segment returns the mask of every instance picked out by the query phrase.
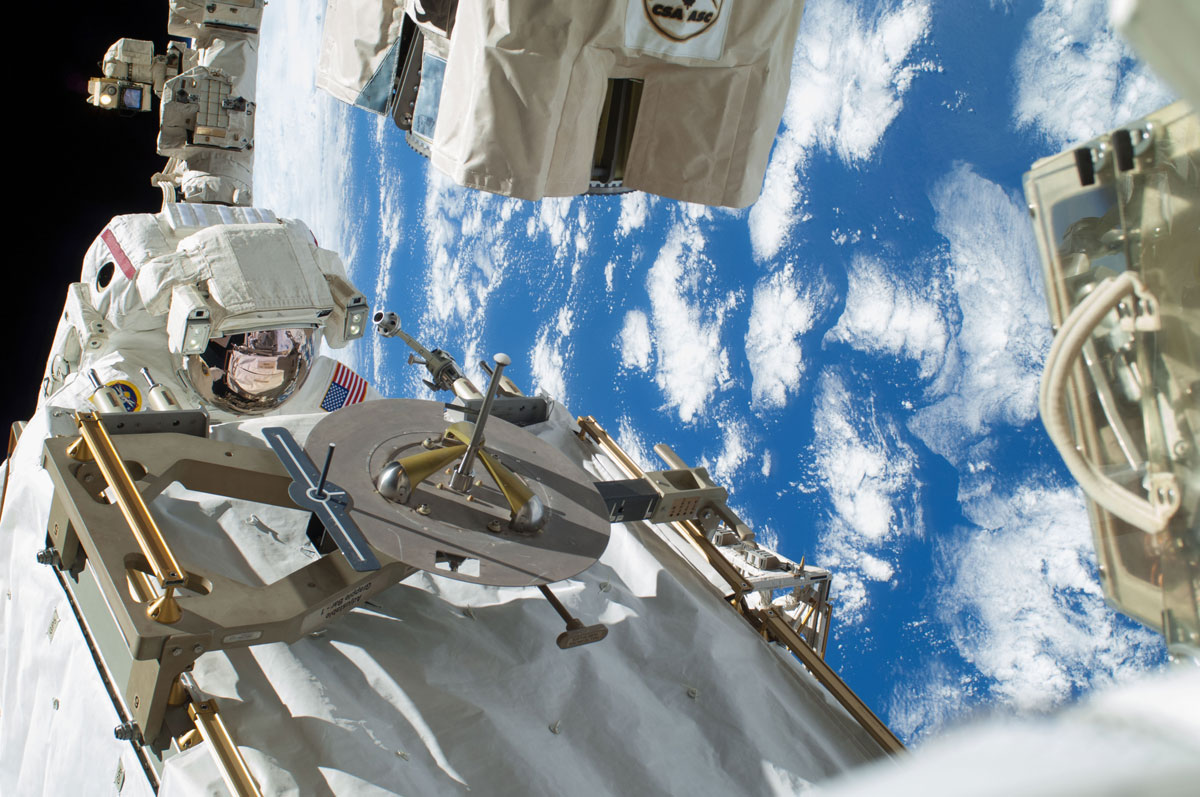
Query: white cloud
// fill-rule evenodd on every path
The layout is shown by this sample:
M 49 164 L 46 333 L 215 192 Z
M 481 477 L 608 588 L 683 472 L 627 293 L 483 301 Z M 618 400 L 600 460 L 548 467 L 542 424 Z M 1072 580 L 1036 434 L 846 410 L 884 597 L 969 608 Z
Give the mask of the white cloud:
M 255 120 L 255 162 L 254 198 L 256 206 L 272 208 L 278 215 L 300 219 L 306 222 L 324 247 L 336 248 L 348 239 L 345 209 L 350 185 L 344 158 L 351 109 L 315 88 L 315 72 L 322 25 L 321 17 L 295 4 L 274 4 L 265 11 L 262 36 L 267 40 L 289 42 L 287 47 L 264 45 L 260 50 L 257 75 L 258 103 Z M 306 135 L 295 135 L 295 130 L 306 130 Z
M 530 364 L 534 379 L 534 388 L 536 392 L 543 392 L 564 404 L 568 403 L 566 384 L 566 367 L 571 349 L 570 340 L 574 327 L 574 313 L 569 306 L 564 305 L 555 313 L 554 317 L 542 326 L 529 356 Z
M 732 494 L 737 486 L 736 477 L 741 468 L 748 462 L 752 455 L 757 442 L 747 422 L 743 419 L 731 417 L 723 417 L 721 422 L 722 438 L 722 448 L 714 462 L 707 455 L 703 457 L 700 464 L 708 469 L 715 483 L 724 487 Z
M 530 296 L 529 312 L 539 316 L 559 305 L 553 324 L 540 330 L 531 353 L 538 384 L 558 398 L 565 398 L 563 378 L 550 375 L 557 362 L 566 361 L 569 349 L 559 328 L 563 322 L 562 307 L 570 307 L 582 273 L 581 264 L 586 254 L 592 223 L 583 207 L 574 205 L 572 198 L 548 199 L 532 204 L 458 186 L 435 169 L 427 168 L 425 200 L 422 219 L 426 261 L 425 272 L 414 280 L 424 292 L 420 334 L 430 340 L 452 342 L 462 354 L 461 361 L 473 377 L 471 364 L 478 360 L 485 346 L 482 339 L 494 298 L 505 283 L 520 280 L 520 289 Z M 552 248 L 553 258 L 530 259 L 530 239 L 541 238 Z M 527 212 L 521 236 L 521 212 Z M 382 219 L 384 226 L 395 221 Z M 415 373 L 410 379 L 417 386 Z
M 1062 703 L 1079 692 L 1125 678 L 1146 669 L 1161 649 L 1161 638 L 1124 620 L 1106 605 L 1096 574 L 1089 524 L 1081 494 L 1077 490 L 1025 485 L 1009 495 L 993 495 L 989 490 L 964 502 L 965 514 L 978 526 L 942 551 L 946 583 L 938 600 L 939 619 L 948 626 L 950 639 L 962 657 L 977 670 L 993 700 L 1021 711 L 1043 710 Z
M 505 235 L 502 225 L 490 223 L 504 212 L 504 202 L 493 195 L 460 187 L 434 169 L 428 169 L 423 217 L 423 229 L 427 263 L 423 279 L 425 307 L 420 332 L 431 341 L 452 339 L 462 352 L 460 362 L 468 365 L 477 361 L 482 353 L 482 335 L 492 294 L 498 290 L 512 261 L 512 237 Z
M 933 66 L 909 61 L 912 50 L 929 32 L 930 5 L 922 0 L 908 0 L 865 20 L 857 7 L 843 0 L 829 0 L 807 6 L 794 53 L 790 88 L 781 131 L 769 163 L 762 195 L 748 215 L 754 257 L 760 261 L 772 258 L 787 239 L 793 226 L 805 219 L 804 173 L 814 150 L 833 152 L 848 166 L 869 160 L 876 146 L 903 106 L 903 97 L 917 73 Z
M 936 282 L 922 284 L 920 288 L 910 286 L 881 262 L 864 254 L 854 257 L 848 276 L 848 289 L 845 308 L 836 326 L 826 332 L 825 341 L 841 341 L 860 351 L 901 355 L 918 362 L 920 376 L 925 379 L 935 374 L 942 366 L 948 341 L 948 333 L 936 296 L 941 292 Z
M 714 264 L 703 255 L 706 239 L 697 222 L 685 215 L 684 219 L 677 219 L 647 276 L 647 288 L 651 304 L 652 332 L 657 351 L 655 380 L 669 405 L 676 409 L 681 420 L 687 423 L 705 409 L 716 391 L 730 383 L 729 357 L 720 337 L 726 314 L 737 302 L 737 295 L 714 296 L 709 286 L 716 271 Z
M 658 460 L 656 456 L 651 456 L 652 446 L 648 445 L 642 435 L 628 415 L 623 415 L 619 418 L 616 439 L 622 450 L 643 470 L 653 470 L 657 468 L 655 464 Z
M 859 561 L 860 567 L 864 575 L 868 578 L 875 581 L 887 581 L 891 579 L 894 574 L 894 566 L 887 562 L 868 553 L 861 553 Z
M 631 310 L 626 313 L 622 329 L 619 336 L 619 344 L 623 366 L 644 371 L 648 370 L 651 364 L 652 344 L 649 326 L 649 321 L 645 313 L 640 310 Z
M 563 246 L 569 239 L 568 234 L 568 215 L 573 201 L 571 197 L 554 197 L 544 199 L 537 204 L 537 213 L 530 215 L 530 236 L 537 232 L 547 233 L 557 258 L 566 255 Z
M 1043 8 L 1030 22 L 1014 65 L 1016 84 L 1014 117 L 1018 127 L 1031 127 L 1042 133 L 1054 150 L 1084 140 L 1139 117 L 1168 103 L 1173 95 L 1143 63 L 1134 61 L 1135 53 L 1111 27 L 1104 0 L 1045 0 Z
M 539 332 L 536 342 L 529 355 L 531 368 L 534 378 L 534 389 L 536 393 L 543 393 L 561 402 L 567 402 L 564 374 L 565 360 L 561 338 L 552 340 L 550 329 L 544 328 Z
M 394 179 L 380 180 L 378 186 L 381 250 L 377 261 L 371 260 L 376 272 L 372 307 L 381 310 L 389 300 L 394 275 L 403 271 L 400 254 L 407 227 L 404 223 L 406 199 L 399 176 L 401 172 L 393 150 L 385 144 L 394 132 L 394 124 L 386 117 L 375 118 L 372 153 L 373 173 L 397 175 Z M 395 395 L 397 389 L 395 369 L 388 366 L 386 351 L 389 343 L 381 336 L 368 333 L 372 352 L 372 381 L 384 394 Z M 355 234 L 350 245 L 357 249 L 359 236 Z M 351 253 L 347 259 L 356 259 Z
M 904 533 L 922 533 L 922 524 L 915 452 L 900 439 L 895 423 L 876 414 L 871 402 L 851 393 L 836 372 L 828 370 L 821 373 L 813 413 L 814 442 L 812 448 L 817 481 L 828 495 L 834 511 L 822 532 L 819 543 L 820 563 L 835 572 L 834 587 L 841 617 L 850 623 L 861 622 L 867 599 L 866 582 L 891 580 L 895 564 L 884 559 L 892 553 L 891 540 Z
M 1035 244 L 1024 206 L 995 184 L 975 174 L 968 166 L 960 165 L 934 186 L 931 199 L 936 212 L 935 228 L 949 243 L 951 294 L 962 320 L 946 353 L 946 360 L 931 390 L 938 401 L 915 412 L 909 427 L 933 450 L 957 463 L 971 444 L 983 437 L 995 423 L 1023 425 L 1035 417 L 1041 367 L 1051 339 Z
M 979 702 L 978 688 L 960 673 L 951 671 L 944 662 L 935 659 L 921 664 L 925 671 L 914 682 L 906 681 L 898 685 L 889 701 L 887 713 L 888 721 L 893 731 L 910 741 L 941 729 L 962 715 L 966 706 Z M 941 641 L 927 631 L 927 642 Z
M 642 228 L 646 221 L 652 201 L 656 202 L 658 197 L 637 191 L 621 195 L 620 202 L 620 213 L 617 225 L 617 238 L 628 236 L 632 232 Z
M 823 304 L 828 292 L 824 283 L 803 288 L 795 276 L 793 266 L 789 264 L 782 269 L 758 282 L 754 289 L 751 309 L 745 341 L 746 356 L 752 373 L 751 396 L 755 407 L 781 408 L 786 404 L 789 396 L 797 391 L 804 369 L 804 360 L 799 338 L 813 326 L 818 306 Z

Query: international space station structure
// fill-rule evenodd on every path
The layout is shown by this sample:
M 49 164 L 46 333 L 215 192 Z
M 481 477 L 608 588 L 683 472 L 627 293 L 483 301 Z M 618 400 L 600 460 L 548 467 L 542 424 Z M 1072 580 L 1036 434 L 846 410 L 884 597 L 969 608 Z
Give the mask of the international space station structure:
M 904 748 L 822 659 L 830 635 L 829 572 L 765 549 L 726 502 L 726 490 L 661 446 L 665 469 L 645 473 L 599 425 L 544 396 L 526 396 L 504 371 L 509 358 L 496 354 L 487 385 L 474 385 L 450 353 L 412 338 L 395 312 L 369 308 L 334 252 L 321 248 L 302 221 L 283 219 L 251 202 L 255 66 L 262 0 L 171 1 L 167 32 L 186 39 L 157 54 L 151 43 L 124 39 L 109 49 L 88 100 L 102 108 L 145 111 L 160 96 L 161 212 L 113 217 L 87 251 L 79 281 L 70 285 L 33 417 L 12 428 L 0 525 L 0 560 L 6 583 L 1 769 L 5 794 L 58 793 L 67 766 L 75 789 L 133 794 L 367 794 L 656 794 L 789 791 Z M 430 389 L 452 393 L 451 402 L 384 398 L 333 354 L 372 327 L 427 370 Z M 470 30 L 461 9 L 457 32 Z
M 638 190 L 696 203 L 744 208 L 757 200 L 788 91 L 794 44 L 805 2 L 768 3 L 703 0 L 605 2 L 518 0 L 496 3 L 474 3 L 455 0 L 331 0 L 327 4 L 316 84 L 341 100 L 392 118 L 413 148 L 429 158 L 433 166 L 461 185 L 525 199 Z
M 74 792 L 136 794 L 792 794 L 905 747 L 823 660 L 831 632 L 830 572 L 766 548 L 727 502 L 727 489 L 662 445 L 663 470 L 645 471 L 592 418 L 519 388 L 502 353 L 481 364 L 488 384 L 472 382 L 445 342 L 422 342 L 404 329 L 404 309 L 370 308 L 335 252 L 320 247 L 303 221 L 281 218 L 252 201 L 256 50 L 264 0 L 168 0 L 168 49 L 126 38 L 110 47 L 88 97 L 98 108 L 147 112 L 159 97 L 162 210 L 113 217 L 86 251 L 79 281 L 70 284 L 32 418 L 13 424 L 4 472 L 0 567 L 5 583 L 0 731 L 0 793 L 23 794 Z M 744 207 L 756 198 L 787 87 L 787 67 L 804 3 L 686 2 L 329 2 L 319 80 L 335 96 L 392 117 L 415 148 L 458 183 L 522 198 L 641 189 L 691 201 Z M 1034 166 L 1026 181 L 1058 335 L 1048 363 L 1041 408 L 1052 438 L 1089 496 L 1106 593 L 1117 606 L 1164 633 L 1175 656 L 1196 658 L 1198 578 L 1197 219 L 1200 154 L 1196 113 L 1180 103 Z M 368 332 L 423 369 L 438 400 L 385 398 L 335 355 Z M 688 104 L 689 88 L 710 92 L 706 103 Z

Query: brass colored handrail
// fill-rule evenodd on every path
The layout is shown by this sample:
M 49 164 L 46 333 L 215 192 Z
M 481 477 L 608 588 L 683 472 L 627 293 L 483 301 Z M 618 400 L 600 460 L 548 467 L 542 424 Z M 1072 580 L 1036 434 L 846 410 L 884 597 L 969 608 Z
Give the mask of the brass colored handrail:
M 240 797 L 261 797 L 261 792 L 237 746 L 230 735 L 219 714 L 215 700 L 210 698 L 199 702 L 189 702 L 188 707 L 189 715 L 203 739 L 209 744 L 212 754 L 224 781 L 231 793 Z
M 891 754 L 906 752 L 906 747 L 825 661 L 804 640 L 783 618 L 778 611 L 769 608 L 752 611 L 750 619 L 758 621 L 764 636 L 783 645 L 792 652 L 874 740 L 886 751 Z
M 82 438 L 107 483 L 113 490 L 115 500 L 161 588 L 164 595 L 147 605 L 147 616 L 161 623 L 172 624 L 181 619 L 181 611 L 174 596 L 174 589 L 185 586 L 187 575 L 177 560 L 155 522 L 98 415 L 94 412 L 80 413 L 74 416 Z
M 751 625 L 770 641 L 776 641 L 791 651 L 885 752 L 893 755 L 907 751 L 904 745 L 822 658 L 824 651 L 817 653 L 776 609 L 748 609 L 740 598 L 741 593 L 750 589 L 740 574 L 716 548 L 693 520 L 668 524 L 694 544 L 734 589 L 733 605 Z M 633 478 L 644 478 L 644 473 L 592 416 L 579 416 L 580 439 L 590 438 Z

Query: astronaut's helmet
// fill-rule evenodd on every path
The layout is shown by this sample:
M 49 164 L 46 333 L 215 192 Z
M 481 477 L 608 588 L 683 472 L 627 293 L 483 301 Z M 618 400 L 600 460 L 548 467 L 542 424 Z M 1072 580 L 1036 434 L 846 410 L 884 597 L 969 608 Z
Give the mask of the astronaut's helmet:
M 275 410 L 288 400 L 303 383 L 309 372 L 315 355 L 317 330 L 313 328 L 278 328 L 241 333 L 212 339 L 203 354 L 189 355 L 184 358 L 184 371 L 199 395 L 218 408 L 239 415 L 257 415 Z

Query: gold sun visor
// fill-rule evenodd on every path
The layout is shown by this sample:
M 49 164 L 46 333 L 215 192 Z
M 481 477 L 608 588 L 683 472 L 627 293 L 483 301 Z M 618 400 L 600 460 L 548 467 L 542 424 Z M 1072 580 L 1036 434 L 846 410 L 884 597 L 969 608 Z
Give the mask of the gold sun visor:
M 1041 395 L 1041 415 L 1051 438 L 1086 494 L 1103 586 L 1110 601 L 1123 611 L 1163 633 L 1173 650 L 1200 654 L 1200 513 L 1200 452 L 1196 449 L 1200 422 L 1200 120 L 1187 104 L 1179 102 L 1060 155 L 1039 161 L 1025 177 L 1025 190 L 1037 235 L 1055 338 L 1047 360 Z

